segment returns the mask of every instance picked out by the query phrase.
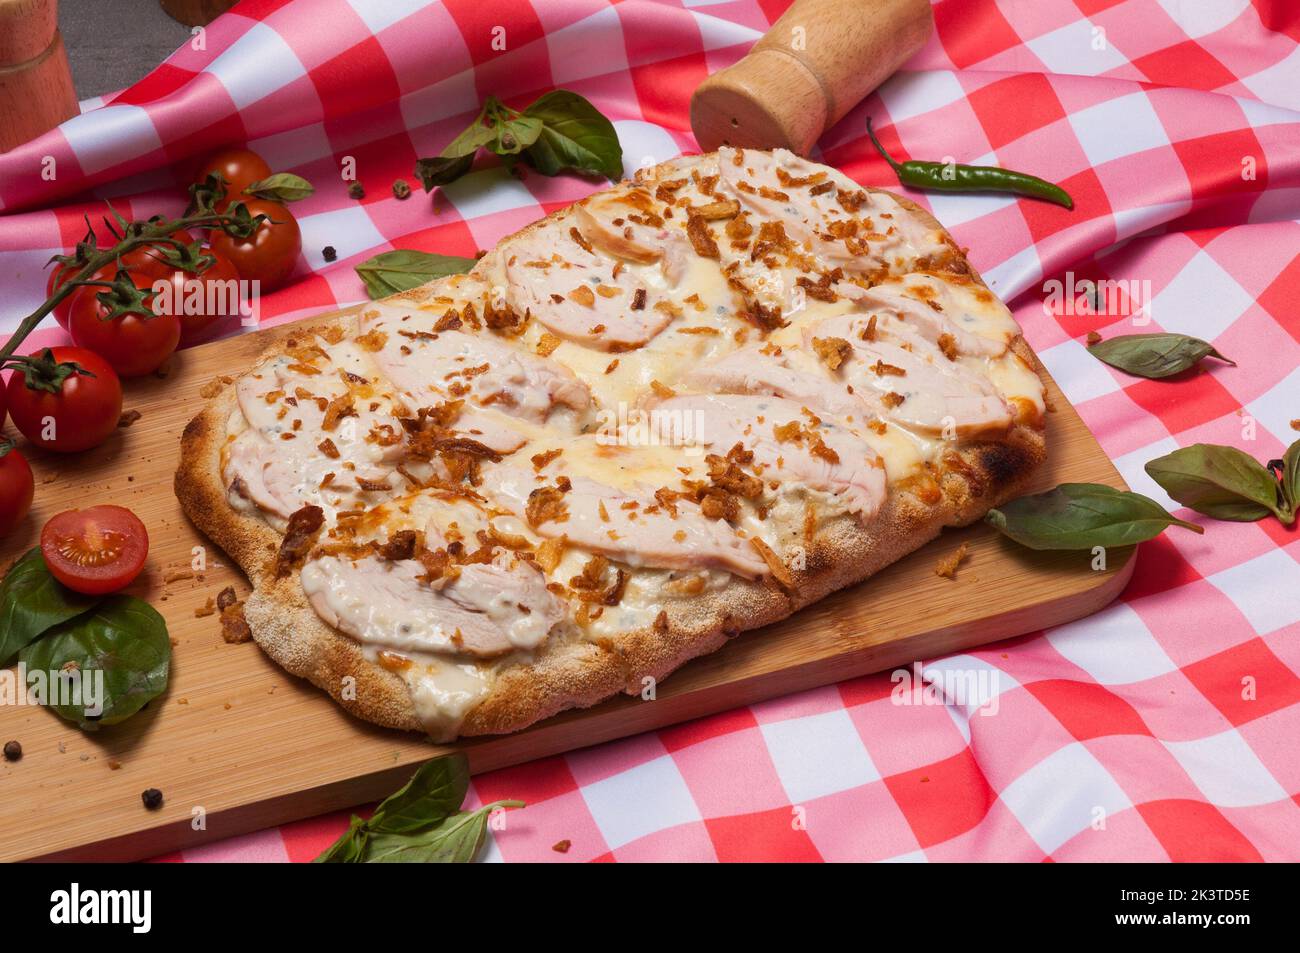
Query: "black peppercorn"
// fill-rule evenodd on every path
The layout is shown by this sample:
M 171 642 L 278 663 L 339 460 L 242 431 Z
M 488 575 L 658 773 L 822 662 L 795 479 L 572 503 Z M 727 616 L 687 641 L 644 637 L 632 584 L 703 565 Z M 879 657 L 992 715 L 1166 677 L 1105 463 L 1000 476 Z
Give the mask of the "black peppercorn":
M 332 246 L 326 246 L 322 251 L 322 255 L 325 262 L 334 262 L 337 257 L 336 249 Z
M 158 788 L 149 788 L 142 792 L 142 801 L 145 807 L 150 810 L 155 810 L 161 807 L 163 803 L 163 794 Z
M 3 751 L 5 759 L 12 762 L 21 759 L 23 753 L 21 744 L 17 740 L 12 740 L 4 744 Z
M 406 200 L 411 194 L 411 188 L 405 180 L 399 179 L 393 183 L 392 190 L 395 197 L 400 200 Z
M 348 196 L 358 200 L 364 198 L 365 194 L 364 186 L 358 181 L 353 181 L 348 187 Z

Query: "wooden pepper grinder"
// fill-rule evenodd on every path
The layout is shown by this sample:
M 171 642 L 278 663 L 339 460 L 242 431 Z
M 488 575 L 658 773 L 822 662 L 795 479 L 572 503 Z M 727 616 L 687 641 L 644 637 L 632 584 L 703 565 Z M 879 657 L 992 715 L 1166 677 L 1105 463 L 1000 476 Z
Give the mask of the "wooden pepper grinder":
M 691 123 L 701 150 L 711 151 L 722 145 L 762 148 L 785 148 L 805 156 L 818 138 L 924 45 L 934 28 L 929 0 L 796 0 L 741 61 L 707 78 L 696 90 L 691 100 Z
M 164 11 L 174 19 L 188 26 L 201 26 L 207 24 L 234 5 L 238 0 L 160 0 L 160 4 Z
M 5 152 L 40 135 L 79 113 L 79 108 L 65 47 L 57 27 L 57 0 L 0 0 L 0 152 Z

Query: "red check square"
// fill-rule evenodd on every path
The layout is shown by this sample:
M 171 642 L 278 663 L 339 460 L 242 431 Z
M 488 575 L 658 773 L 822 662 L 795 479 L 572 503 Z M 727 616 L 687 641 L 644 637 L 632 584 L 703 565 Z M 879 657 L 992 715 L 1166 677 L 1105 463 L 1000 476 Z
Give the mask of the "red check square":
M 996 150 L 1038 129 L 1065 118 L 1066 113 L 1047 77 L 1042 74 L 1026 73 L 997 81 L 972 92 L 968 98 L 971 107 L 977 116 L 991 147 Z
M 1065 679 L 1045 679 L 1027 684 L 1026 689 L 1038 699 L 1076 739 L 1082 741 L 1103 736 L 1128 734 L 1150 735 L 1151 731 L 1133 706 L 1118 695 L 1100 685 Z
M 948 56 L 958 68 L 965 68 L 1021 44 L 1020 37 L 1001 12 L 995 0 L 944 0 L 934 6 L 935 30 Z
M 884 779 L 923 848 L 951 839 L 971 829 L 983 820 L 996 796 L 968 747 L 948 759 Z
M 1255 638 L 1185 667 L 1184 674 L 1234 726 L 1239 726 L 1283 708 L 1300 703 L 1300 678 L 1272 653 L 1262 639 Z

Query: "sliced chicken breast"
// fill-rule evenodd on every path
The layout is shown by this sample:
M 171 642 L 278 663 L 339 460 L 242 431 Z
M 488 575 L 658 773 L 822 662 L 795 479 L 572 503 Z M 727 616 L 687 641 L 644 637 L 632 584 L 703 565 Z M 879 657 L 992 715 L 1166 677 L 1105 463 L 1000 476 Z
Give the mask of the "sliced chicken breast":
M 575 217 L 547 223 L 506 245 L 500 253 L 504 256 L 508 300 L 518 313 L 529 312 L 554 334 L 599 350 L 622 351 L 642 346 L 659 334 L 672 320 L 672 311 L 655 307 L 668 283 L 656 273 L 653 282 L 645 273 L 646 266 L 632 265 L 600 253 L 579 233 Z
M 960 308 L 943 283 L 925 276 L 909 276 L 907 280 L 881 283 L 869 289 L 846 281 L 836 282 L 832 289 L 838 294 L 850 299 L 864 312 L 877 315 L 877 328 L 882 334 L 906 340 L 917 335 L 930 343 L 938 345 L 946 334 L 951 340 L 951 346 L 959 354 L 982 357 L 998 357 L 1007 350 L 1006 339 L 998 341 L 975 332 L 971 328 L 980 324 L 979 319 L 967 310 Z
M 869 318 L 859 314 L 847 314 L 821 320 L 804 332 L 807 341 L 834 339 L 848 342 L 852 347 L 835 373 L 863 400 L 884 403 L 883 416 L 923 433 L 964 438 L 1005 432 L 1015 418 L 1012 409 L 986 375 L 948 357 L 922 339 L 900 344 L 881 339 L 862 340 Z
M 394 470 L 403 457 L 404 433 L 400 423 L 382 404 L 374 411 L 367 402 L 349 398 L 349 389 L 342 379 L 329 373 L 327 364 L 316 374 L 302 373 L 302 365 L 284 358 L 240 379 L 236 387 L 237 401 L 249 427 L 226 448 L 223 474 L 228 488 L 285 520 L 307 502 L 332 510 L 353 500 L 379 501 L 391 487 Z
M 740 349 L 712 363 L 699 366 L 686 375 L 685 382 L 689 387 L 731 394 L 762 394 L 786 398 L 824 414 L 840 417 L 851 423 L 861 422 L 864 416 L 869 417 L 871 409 L 851 393 L 847 385 L 833 378 L 821 367 L 806 368 L 797 366 L 787 353 L 778 354 L 766 346 L 752 345 Z
M 883 462 L 878 453 L 859 437 L 829 419 L 816 416 L 799 403 L 775 397 L 709 394 L 677 396 L 656 404 L 656 413 L 703 414 L 702 444 L 712 452 L 724 455 L 738 443 L 751 453 L 765 483 L 776 480 L 784 484 L 791 480 L 839 498 L 848 510 L 867 520 L 876 513 L 886 497 L 886 480 Z
M 717 151 L 721 189 L 767 220 L 781 221 L 787 234 L 825 262 L 849 272 L 873 272 L 892 269 L 904 255 L 912 260 L 944 248 L 938 234 L 919 222 L 888 194 L 866 192 L 846 178 L 782 149 L 764 152 L 723 147 Z
M 366 644 L 395 650 L 494 657 L 519 649 L 536 649 L 564 616 L 563 604 L 545 588 L 545 579 L 534 567 L 518 559 L 507 569 L 490 563 L 463 566 L 458 577 L 429 584 L 420 578 L 426 571 L 417 560 L 386 561 L 372 556 L 353 561 L 329 555 L 309 561 L 302 570 L 302 585 L 313 607 L 323 620 Z
M 677 501 L 675 515 L 658 504 L 651 490 L 623 490 L 583 477 L 570 477 L 571 489 L 563 494 L 555 517 L 532 523 L 535 532 L 549 538 L 567 537 L 570 542 L 635 566 L 675 569 L 719 568 L 753 579 L 766 572 L 766 564 L 726 521 L 707 519 L 693 502 Z M 528 519 L 530 496 L 539 488 L 554 487 L 548 481 L 540 481 L 532 471 L 505 464 L 485 470 L 482 488 L 494 502 L 519 517 Z

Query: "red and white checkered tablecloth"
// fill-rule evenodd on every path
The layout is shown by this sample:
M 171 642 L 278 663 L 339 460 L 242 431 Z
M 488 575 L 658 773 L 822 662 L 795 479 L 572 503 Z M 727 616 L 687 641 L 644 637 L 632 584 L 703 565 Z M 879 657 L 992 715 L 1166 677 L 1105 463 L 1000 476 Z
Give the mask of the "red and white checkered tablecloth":
M 508 860 L 1134 860 L 1300 860 L 1300 534 L 1275 522 L 1217 523 L 1181 511 L 1207 526 L 1204 536 L 1174 532 L 1142 546 L 1135 579 L 1118 602 L 1088 619 L 964 655 L 925 662 L 926 671 L 996 674 L 997 714 L 991 717 L 958 704 L 897 705 L 886 672 L 474 779 L 473 804 L 509 796 L 529 802 L 494 839 L 488 856 Z M 1300 404 L 1300 8 L 1293 0 L 941 0 L 929 46 L 821 141 L 821 157 L 863 183 L 892 187 L 895 179 L 864 138 L 869 113 L 895 155 L 999 164 L 1057 180 L 1076 198 L 1075 212 L 1002 197 L 913 194 L 946 224 L 1018 317 L 1029 340 L 1132 487 L 1176 508 L 1141 468 L 1148 459 L 1198 441 L 1232 444 L 1267 460 L 1293 442 Z M 435 199 L 395 200 L 387 187 L 461 130 L 487 93 L 522 102 L 555 85 L 580 91 L 616 122 L 629 170 L 696 148 L 686 119 L 689 94 L 708 73 L 736 61 L 786 7 L 786 0 L 245 0 L 138 84 L 0 160 L 0 330 L 8 330 L 42 297 L 44 260 L 82 235 L 82 216 L 109 195 L 131 216 L 180 211 L 186 161 L 222 144 L 247 141 L 276 168 L 306 175 L 319 191 L 295 207 L 305 238 L 298 282 L 263 301 L 266 324 L 285 321 L 363 298 L 352 264 L 394 246 L 466 255 L 594 188 L 580 178 L 511 177 L 487 163 Z M 1147 330 L 1177 330 L 1207 339 L 1236 361 L 1172 383 L 1131 379 L 1089 357 L 1081 338 L 1129 330 L 1140 305 Z M 309 860 L 346 827 L 338 813 L 167 857 L 185 860 Z M 1099 316 L 1052 303 L 1050 280 L 1111 279 L 1138 298 Z M 347 197 L 338 167 L 351 155 L 369 194 L 360 204 Z M 36 342 L 61 340 L 53 325 Z

